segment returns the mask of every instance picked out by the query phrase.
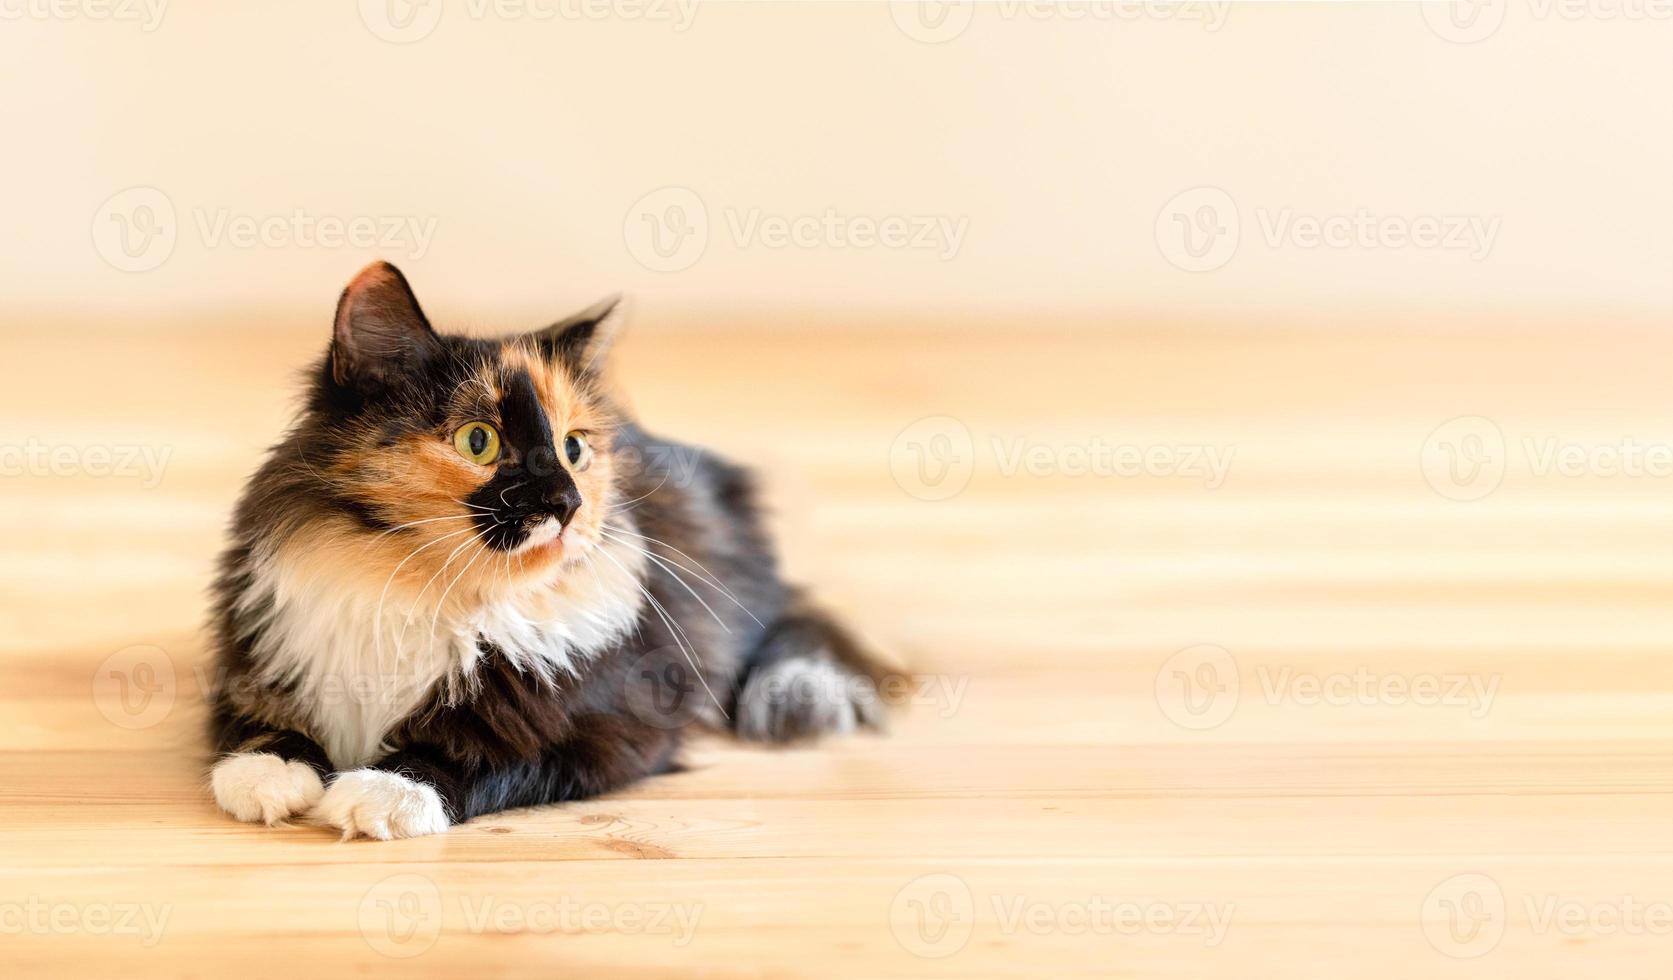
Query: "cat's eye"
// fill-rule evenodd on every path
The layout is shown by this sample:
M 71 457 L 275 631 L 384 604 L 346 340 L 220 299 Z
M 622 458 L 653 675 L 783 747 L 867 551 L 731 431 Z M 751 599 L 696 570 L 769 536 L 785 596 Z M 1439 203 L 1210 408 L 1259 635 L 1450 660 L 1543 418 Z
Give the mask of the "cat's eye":
M 591 448 L 586 439 L 586 434 L 578 430 L 569 432 L 564 438 L 563 449 L 572 469 L 578 471 L 585 468 L 591 458 Z
M 471 422 L 459 427 L 454 433 L 453 442 L 455 448 L 461 456 L 474 463 L 481 465 L 487 465 L 495 461 L 500 453 L 500 437 L 495 427 L 483 422 Z

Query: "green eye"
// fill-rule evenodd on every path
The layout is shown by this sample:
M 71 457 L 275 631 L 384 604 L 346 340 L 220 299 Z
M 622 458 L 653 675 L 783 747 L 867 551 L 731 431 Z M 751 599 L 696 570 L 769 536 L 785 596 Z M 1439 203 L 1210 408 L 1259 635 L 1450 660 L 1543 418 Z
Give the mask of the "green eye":
M 498 458 L 500 451 L 500 438 L 498 433 L 492 426 L 482 422 L 471 422 L 462 426 L 455 431 L 453 439 L 454 446 L 461 456 L 474 463 L 481 465 L 490 464 Z
M 564 452 L 573 469 L 577 471 L 584 469 L 591 458 L 591 448 L 586 439 L 586 434 L 578 430 L 569 432 L 564 439 Z

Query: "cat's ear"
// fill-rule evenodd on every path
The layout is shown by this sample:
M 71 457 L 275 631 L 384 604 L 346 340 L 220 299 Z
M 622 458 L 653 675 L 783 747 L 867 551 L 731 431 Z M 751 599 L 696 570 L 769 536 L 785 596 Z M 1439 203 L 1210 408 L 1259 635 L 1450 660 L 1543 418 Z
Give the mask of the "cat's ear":
M 407 371 L 439 349 L 440 343 L 405 278 L 396 267 L 386 262 L 375 262 L 361 271 L 343 291 L 336 310 L 331 355 L 332 376 L 337 383 L 345 386 L 358 381 L 386 382 Z
M 534 333 L 532 337 L 546 358 L 560 361 L 581 377 L 594 377 L 601 369 L 607 354 L 625 318 L 626 309 L 620 294 L 614 294 L 596 303 L 584 310 Z

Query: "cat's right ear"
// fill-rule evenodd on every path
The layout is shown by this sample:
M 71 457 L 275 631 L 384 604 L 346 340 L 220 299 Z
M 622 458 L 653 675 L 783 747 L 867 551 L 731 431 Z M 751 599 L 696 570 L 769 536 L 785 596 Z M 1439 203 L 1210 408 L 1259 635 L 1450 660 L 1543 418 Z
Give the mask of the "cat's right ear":
M 626 317 L 626 305 L 618 292 L 581 311 L 532 334 L 532 338 L 546 357 L 566 363 L 579 378 L 595 377 L 601 370 L 605 359 Z
M 439 341 L 402 273 L 394 265 L 379 261 L 364 268 L 342 292 L 336 311 L 331 352 L 332 377 L 341 386 L 362 382 L 386 383 L 406 372 L 440 349 Z

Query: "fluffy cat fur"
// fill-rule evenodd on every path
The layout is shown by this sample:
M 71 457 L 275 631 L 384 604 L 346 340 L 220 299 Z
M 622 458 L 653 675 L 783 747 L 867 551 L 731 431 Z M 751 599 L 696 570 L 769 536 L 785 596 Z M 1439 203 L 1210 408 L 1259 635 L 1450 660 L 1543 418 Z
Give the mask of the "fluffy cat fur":
M 434 833 L 483 813 L 594 796 L 673 767 L 681 732 L 696 725 L 771 742 L 878 725 L 882 671 L 845 630 L 780 579 L 747 472 L 703 450 L 652 436 L 638 427 L 604 388 L 601 372 L 618 317 L 611 300 L 532 334 L 496 341 L 441 334 L 430 326 L 400 271 L 381 262 L 364 270 L 341 295 L 329 350 L 313 369 L 301 415 L 244 489 L 214 590 L 213 629 L 218 661 L 211 701 L 212 791 L 221 808 L 240 820 L 274 823 L 299 816 L 353 835 L 385 839 Z

